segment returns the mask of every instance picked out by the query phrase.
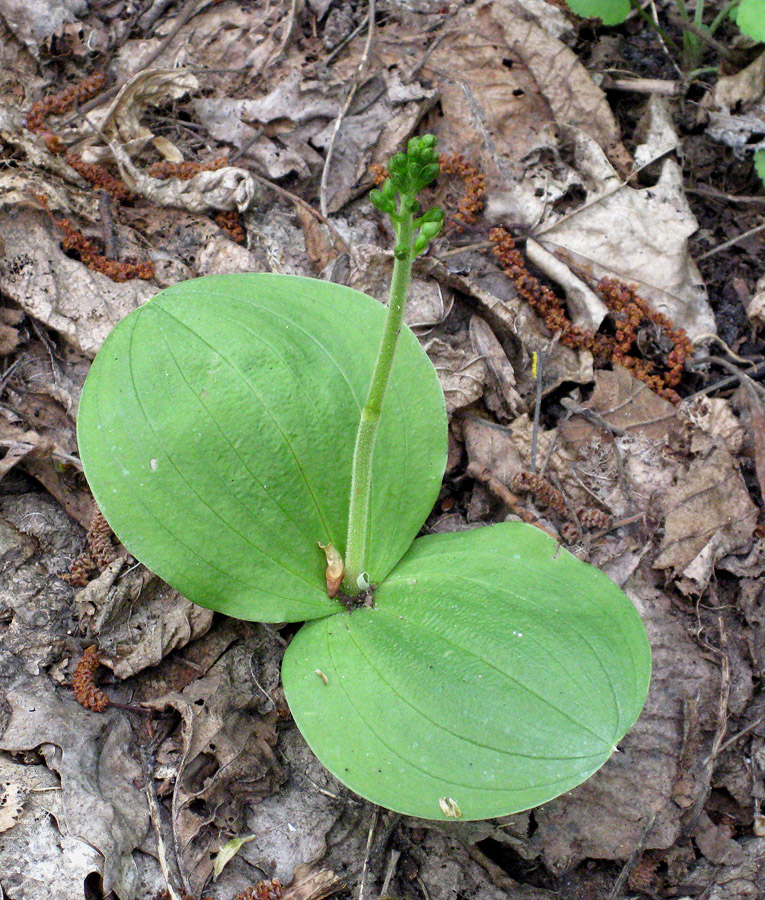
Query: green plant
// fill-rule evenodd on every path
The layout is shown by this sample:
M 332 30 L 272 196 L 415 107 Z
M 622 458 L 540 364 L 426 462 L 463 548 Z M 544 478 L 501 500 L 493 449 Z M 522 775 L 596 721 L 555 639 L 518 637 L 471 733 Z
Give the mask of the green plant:
M 696 70 L 700 62 L 702 50 L 702 40 L 714 42 L 713 36 L 726 17 L 730 16 L 736 21 L 741 32 L 757 41 L 765 41 L 765 0 L 728 0 L 707 25 L 704 21 L 705 0 L 697 0 L 692 15 L 685 0 L 677 0 L 679 19 L 683 32 L 683 57 L 686 70 Z M 600 18 L 604 24 L 609 26 L 621 24 L 634 8 L 653 27 L 659 29 L 668 45 L 672 46 L 672 42 L 664 32 L 643 9 L 638 0 L 565 0 L 572 11 L 581 16 Z
M 213 276 L 189 281 L 164 290 L 116 326 L 95 360 L 83 390 L 78 426 L 81 455 L 90 486 L 109 523 L 133 554 L 195 602 L 242 619 L 276 622 L 306 621 L 287 648 L 281 676 L 295 722 L 320 760 L 346 785 L 379 805 L 423 818 L 487 818 L 535 806 L 583 782 L 605 762 L 641 712 L 650 678 L 650 650 L 641 620 L 625 594 L 601 573 L 570 555 L 540 530 L 518 523 L 502 523 L 463 533 L 416 536 L 437 498 L 447 454 L 445 403 L 434 368 L 401 318 L 413 259 L 440 229 L 441 212 L 420 213 L 415 194 L 439 171 L 434 138 L 426 135 L 390 161 L 391 178 L 370 197 L 393 221 L 397 241 L 389 307 L 342 286 L 305 278 L 267 274 Z

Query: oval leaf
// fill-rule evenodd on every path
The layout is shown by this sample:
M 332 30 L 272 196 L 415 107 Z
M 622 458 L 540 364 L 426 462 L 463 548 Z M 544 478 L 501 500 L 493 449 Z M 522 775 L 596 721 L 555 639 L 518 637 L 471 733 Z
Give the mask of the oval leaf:
M 736 21 L 741 31 L 756 41 L 760 41 L 765 42 L 765 0 L 742 0 L 736 11 Z
M 318 543 L 332 545 L 344 554 L 353 445 L 385 318 L 385 308 L 364 294 L 330 283 L 292 276 L 253 274 L 210 276 L 173 286 L 119 323 L 94 361 L 83 391 L 78 420 L 78 437 L 86 478 L 109 523 L 131 553 L 193 601 L 238 618 L 263 621 L 297 621 L 334 613 L 340 605 L 328 598 L 325 578 L 326 558 Z M 373 582 L 384 578 L 408 548 L 437 497 L 446 456 L 446 421 L 443 397 L 435 371 L 413 334 L 404 328 L 398 346 L 374 457 L 369 570 Z
M 582 783 L 608 759 L 643 707 L 650 679 L 650 650 L 641 620 L 625 594 L 598 570 L 576 559 L 537 529 L 517 523 L 505 523 L 468 532 L 420 537 L 377 592 L 374 608 L 339 614 L 307 625 L 296 635 L 286 653 L 282 675 L 287 698 L 300 731 L 323 764 L 344 783 L 369 800 L 402 813 L 431 819 L 495 817 L 534 807 Z
M 584 18 L 599 18 L 606 25 L 618 25 L 625 21 L 631 9 L 630 0 L 566 0 L 573 12 Z

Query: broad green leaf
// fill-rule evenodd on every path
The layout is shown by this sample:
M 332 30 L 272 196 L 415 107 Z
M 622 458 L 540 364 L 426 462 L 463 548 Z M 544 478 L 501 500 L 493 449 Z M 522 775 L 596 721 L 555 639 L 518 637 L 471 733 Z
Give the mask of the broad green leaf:
M 116 534 L 137 558 L 196 603 L 245 620 L 297 621 L 329 614 L 342 607 L 327 597 L 324 579 L 325 557 L 317 542 L 331 543 L 344 554 L 353 445 L 385 318 L 385 308 L 364 294 L 330 283 L 290 276 L 254 275 L 209 276 L 170 287 L 120 323 L 105 342 L 86 381 L 79 412 L 78 436 L 85 473 L 97 501 Z M 406 551 L 436 499 L 445 463 L 446 421 L 443 397 L 434 368 L 410 331 L 405 328 L 399 342 L 374 457 L 369 569 L 372 582 L 382 580 Z
M 740 30 L 754 40 L 765 42 L 765 0 L 743 0 L 736 10 L 736 21 Z
M 625 594 L 599 571 L 575 558 L 538 530 L 522 524 L 504 523 L 467 532 L 420 537 L 376 593 L 374 608 L 341 613 L 306 625 L 294 638 L 284 658 L 282 677 L 291 712 L 309 745 L 327 768 L 354 791 L 380 805 L 414 816 L 441 820 L 457 813 L 467 820 L 494 817 L 534 807 L 582 783 L 608 759 L 643 707 L 650 679 L 650 650 L 641 620 Z
M 624 22 L 630 11 L 631 6 L 629 0 L 565 0 L 574 13 L 584 18 L 589 18 L 593 17 L 601 19 L 604 25 L 617 25 Z

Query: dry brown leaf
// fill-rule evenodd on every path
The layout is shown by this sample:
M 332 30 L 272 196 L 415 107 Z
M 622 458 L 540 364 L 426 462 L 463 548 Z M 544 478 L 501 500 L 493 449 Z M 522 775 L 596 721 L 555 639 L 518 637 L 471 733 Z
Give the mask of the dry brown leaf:
M 656 569 L 672 569 L 675 574 L 683 574 L 685 581 L 680 587 L 688 590 L 701 591 L 706 587 L 716 562 L 725 555 L 748 545 L 757 521 L 758 511 L 750 498 L 734 457 L 723 446 L 717 446 L 711 453 L 694 459 L 685 471 L 680 474 L 676 483 L 660 497 L 665 517 L 664 533 L 659 556 L 653 564 Z
M 275 641 L 263 630 L 248 630 L 246 637 L 227 650 L 206 676 L 191 683 L 185 689 L 151 700 L 150 705 L 158 709 L 175 708 L 182 717 L 181 745 L 177 748 L 177 738 L 168 739 L 158 753 L 158 762 L 166 757 L 176 768 L 172 807 L 172 817 L 184 868 L 195 894 L 212 874 L 215 851 L 220 844 L 220 834 L 238 830 L 245 804 L 271 795 L 286 776 L 274 752 L 276 709 L 262 717 L 256 711 L 263 698 L 263 690 L 253 675 L 252 659 L 276 653 Z
M 487 378 L 484 393 L 484 400 L 487 406 L 500 420 L 509 421 L 517 415 L 524 404 L 516 388 L 516 381 L 514 369 L 499 341 L 484 320 L 475 315 L 471 317 L 469 328 L 471 343 L 476 356 L 484 358 L 487 366 Z
M 677 429 L 677 413 L 674 406 L 651 391 L 645 383 L 637 379 L 624 367 L 615 364 L 612 371 L 599 369 L 595 374 L 595 389 L 590 399 L 580 407 L 596 414 L 616 429 L 635 435 L 642 435 L 657 441 L 664 440 L 672 431 Z M 575 415 L 560 424 L 559 429 L 563 440 L 574 449 L 594 439 L 603 439 L 604 430 L 581 415 Z
M 514 0 L 498 3 L 489 0 L 476 10 L 481 34 L 487 34 L 487 25 L 496 23 L 502 30 L 507 45 L 522 59 L 548 104 L 555 122 L 560 125 L 573 126 L 593 138 L 610 156 L 617 168 L 623 166 L 626 175 L 629 155 L 621 143 L 619 129 L 605 94 L 594 82 L 576 55 L 561 42 L 550 35 Z

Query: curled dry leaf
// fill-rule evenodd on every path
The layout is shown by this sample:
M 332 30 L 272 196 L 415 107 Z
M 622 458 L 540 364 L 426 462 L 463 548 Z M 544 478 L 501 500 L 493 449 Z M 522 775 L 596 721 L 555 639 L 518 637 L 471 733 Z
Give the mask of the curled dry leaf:
M 190 179 L 182 180 L 177 178 L 157 179 L 147 175 L 137 168 L 123 148 L 112 141 L 110 147 L 124 180 L 131 190 L 157 205 L 175 207 L 191 212 L 205 212 L 211 209 L 227 211 L 232 210 L 245 211 L 261 194 L 252 176 L 244 169 L 228 166 L 211 171 L 202 171 Z
M 467 332 L 462 332 L 457 335 L 451 336 L 429 338 L 423 342 L 423 346 L 434 365 L 438 374 L 445 395 L 447 412 L 450 416 L 457 410 L 470 405 L 482 396 L 487 375 L 487 367 L 483 357 L 474 353 L 470 344 Z
M 508 421 L 514 418 L 519 412 L 524 402 L 516 389 L 515 371 L 502 346 L 492 331 L 483 319 L 475 315 L 470 318 L 469 330 L 472 348 L 476 356 L 483 358 L 487 366 L 487 376 L 484 394 L 486 404 L 501 420 Z

